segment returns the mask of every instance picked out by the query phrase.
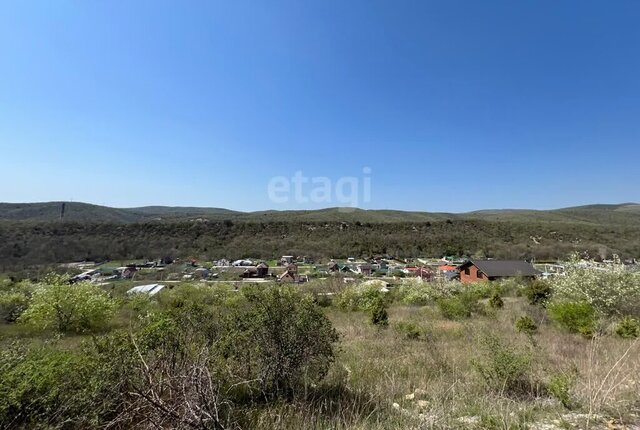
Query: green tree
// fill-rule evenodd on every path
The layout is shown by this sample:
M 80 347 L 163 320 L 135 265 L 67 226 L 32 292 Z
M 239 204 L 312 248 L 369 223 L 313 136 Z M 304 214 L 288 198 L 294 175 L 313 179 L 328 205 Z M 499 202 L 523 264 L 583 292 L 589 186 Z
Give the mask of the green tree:
M 45 282 L 37 287 L 32 296 L 27 310 L 20 316 L 19 321 L 38 329 L 44 330 L 52 328 L 63 333 L 73 332 L 78 333 L 100 330 L 104 328 L 114 313 L 115 303 L 105 292 L 95 285 L 88 283 L 68 284 L 62 277 L 48 277 Z
M 317 382 L 325 376 L 335 356 L 334 343 L 338 341 L 338 334 L 320 308 L 314 303 L 311 295 L 303 294 L 287 288 L 273 288 L 263 290 L 249 288 L 245 290 L 246 304 L 240 304 L 232 316 L 233 320 L 226 325 L 228 331 L 225 337 L 230 341 L 228 353 L 240 372 L 248 380 L 260 380 L 263 393 L 274 396 L 282 395 L 291 396 L 298 387 Z

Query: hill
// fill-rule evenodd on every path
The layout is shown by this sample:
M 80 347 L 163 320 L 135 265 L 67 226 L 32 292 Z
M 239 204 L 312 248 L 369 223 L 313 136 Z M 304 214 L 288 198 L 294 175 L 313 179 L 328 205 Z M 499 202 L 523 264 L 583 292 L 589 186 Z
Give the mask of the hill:
M 329 258 L 364 257 L 389 254 L 400 257 L 435 257 L 450 255 L 524 259 L 562 259 L 572 252 L 585 252 L 592 256 L 604 258 L 617 254 L 624 258 L 640 257 L 640 204 L 594 205 L 543 211 L 537 210 L 489 210 L 460 214 L 330 208 L 310 211 L 269 211 L 245 213 L 216 208 L 170 207 L 157 206 L 122 209 L 78 203 L 66 203 L 64 221 L 60 220 L 61 202 L 26 204 L 0 204 L 0 271 L 15 270 L 55 263 L 84 260 L 156 259 L 163 256 L 190 258 L 208 261 L 221 258 L 243 258 L 270 259 L 279 255 L 307 255 L 321 261 Z
M 242 212 L 219 208 L 151 206 L 132 208 L 115 208 L 75 202 L 65 202 L 64 221 L 125 224 L 158 221 L 170 222 L 190 220 L 197 218 L 213 221 L 231 220 L 241 222 L 323 222 L 374 223 L 433 222 L 451 220 L 480 220 L 491 221 L 572 223 L 602 225 L 640 225 L 640 204 L 630 203 L 614 205 L 592 205 L 549 210 L 506 209 L 496 210 L 483 210 L 465 213 L 437 213 L 388 210 L 367 210 L 351 208 L 330 208 L 315 210 Z M 60 221 L 60 215 L 63 202 L 48 202 L 44 203 L 0 203 L 0 221 L 34 221 L 45 222 Z

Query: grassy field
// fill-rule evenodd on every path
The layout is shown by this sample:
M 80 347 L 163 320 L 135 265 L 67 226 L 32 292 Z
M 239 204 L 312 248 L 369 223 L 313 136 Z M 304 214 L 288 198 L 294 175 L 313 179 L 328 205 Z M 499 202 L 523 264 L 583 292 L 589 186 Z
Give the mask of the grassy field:
M 0 428 L 131 428 L 156 428 L 145 417 L 151 416 L 166 428 L 193 428 L 193 421 L 183 420 L 181 414 L 193 414 L 192 402 L 205 408 L 209 398 L 185 388 L 200 381 L 202 356 L 221 385 L 217 407 L 225 408 L 226 425 L 202 424 L 202 428 L 317 429 L 637 429 L 640 424 L 640 339 L 638 274 L 622 271 L 601 272 L 581 269 L 551 283 L 512 281 L 497 284 L 421 283 L 413 281 L 384 293 L 376 280 L 347 285 L 335 279 L 318 280 L 299 286 L 242 286 L 238 292 L 232 284 L 180 283 L 151 298 L 126 296 L 127 282 L 105 290 L 89 284 L 68 285 L 54 280 L 42 285 L 1 281 L 0 309 L 5 320 L 0 327 Z M 282 367 L 298 375 L 286 391 L 260 385 L 269 372 Z M 140 401 L 139 382 L 159 390 L 150 402 Z M 318 357 L 328 367 L 313 377 L 313 364 Z M 60 318 L 74 314 L 70 325 L 60 326 Z M 297 354 L 310 348 L 317 351 L 303 359 Z M 23 417 L 20 426 L 12 426 L 14 416 Z M 157 406 L 158 401 L 173 405 L 171 410 Z M 87 410 L 96 415 L 89 421 L 83 420 Z M 626 331 L 620 330 L 622 320 L 628 322 Z M 151 366 L 160 376 L 146 373 Z
M 342 387 L 339 397 L 320 398 L 312 409 L 307 403 L 297 405 L 278 405 L 263 411 L 258 418 L 261 428 L 349 428 L 366 429 L 451 428 L 519 429 L 616 428 L 615 423 L 637 423 L 640 410 L 640 394 L 637 383 L 640 378 L 640 346 L 637 340 L 626 340 L 613 337 L 587 338 L 561 330 L 545 319 L 544 314 L 521 298 L 507 298 L 503 309 L 489 316 L 478 316 L 462 321 L 453 321 L 442 317 L 435 307 L 392 306 L 389 313 L 389 327 L 381 330 L 370 324 L 366 313 L 328 310 L 328 314 L 341 336 L 339 356 L 326 382 L 327 387 Z M 515 395 L 489 389 L 471 362 L 483 356 L 479 340 L 488 335 L 495 335 L 531 358 L 531 378 L 541 384 L 528 392 Z M 571 405 L 568 409 L 544 387 L 554 380 L 562 379 L 566 374 Z M 515 322 L 521 315 L 536 315 L 540 331 L 531 338 L 516 331 Z M 419 327 L 420 333 L 418 339 L 407 339 L 406 334 L 396 328 L 403 322 L 411 322 Z

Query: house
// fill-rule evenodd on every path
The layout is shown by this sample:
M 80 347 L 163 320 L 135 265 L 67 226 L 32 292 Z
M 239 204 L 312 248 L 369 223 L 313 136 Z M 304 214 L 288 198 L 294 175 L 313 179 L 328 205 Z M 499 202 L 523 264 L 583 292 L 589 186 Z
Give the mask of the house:
M 278 278 L 278 282 L 288 283 L 292 283 L 296 282 L 296 274 L 291 272 L 287 270 L 288 271 L 283 272 Z
M 448 264 L 443 264 L 438 266 L 438 271 L 442 273 L 445 272 L 453 272 L 457 270 L 457 266 Z
M 262 262 L 256 266 L 257 277 L 263 278 L 268 276 L 268 265 L 264 262 Z
M 125 267 L 120 267 L 113 270 L 113 274 L 123 279 L 131 279 L 137 271 L 136 267 L 134 266 L 127 266 Z
M 298 267 L 296 264 L 292 263 L 291 263 L 286 266 L 286 271 L 296 274 L 298 273 Z
M 433 280 L 434 276 L 434 275 L 433 271 L 427 268 L 421 267 L 411 267 L 413 268 L 408 268 L 409 270 L 409 275 L 417 277 L 424 281 L 429 281 Z
M 533 278 L 541 274 L 532 264 L 525 261 L 513 260 L 470 260 L 459 266 L 458 270 L 460 274 L 460 280 L 465 283 L 481 281 L 490 281 L 507 278 L 520 277 Z
M 355 270 L 349 265 L 344 264 L 339 266 L 339 271 L 343 273 L 355 273 Z
M 373 268 L 371 264 L 361 264 L 356 267 L 357 272 L 365 276 L 371 276 L 373 271 Z
M 289 264 L 286 269 L 278 278 L 278 282 L 293 283 L 300 283 L 309 281 L 307 275 L 298 275 L 298 267 L 294 264 Z
M 286 266 L 295 262 L 295 257 L 293 256 L 282 256 L 280 260 L 280 265 L 285 266 Z
M 336 272 L 340 270 L 339 264 L 334 261 L 330 261 L 327 266 L 327 270 L 330 272 Z

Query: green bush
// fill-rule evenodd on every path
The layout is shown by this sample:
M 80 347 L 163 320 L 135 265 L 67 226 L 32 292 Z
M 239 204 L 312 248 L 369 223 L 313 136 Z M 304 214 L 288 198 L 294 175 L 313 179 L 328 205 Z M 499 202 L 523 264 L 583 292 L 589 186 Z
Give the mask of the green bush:
M 437 301 L 437 304 L 440 311 L 445 318 L 455 320 L 463 319 L 471 317 L 471 312 L 469 308 L 457 297 L 453 297 L 449 298 L 444 298 Z
M 388 300 L 386 292 L 381 291 L 385 283 L 382 281 L 375 280 L 368 281 L 353 285 L 350 285 L 339 294 L 336 301 L 337 305 L 344 310 L 357 311 L 370 311 L 379 304 L 380 299 L 384 301 Z
M 561 373 L 553 375 L 546 387 L 550 395 L 562 403 L 562 405 L 569 409 L 573 408 L 574 404 L 570 394 L 571 390 L 575 384 L 576 376 L 575 372 L 570 373 Z
M 487 281 L 478 282 L 465 286 L 469 289 L 467 291 L 474 295 L 478 299 L 488 299 L 492 297 L 496 292 L 496 285 L 491 282 Z
M 370 311 L 371 314 L 370 319 L 372 324 L 379 327 L 383 328 L 388 326 L 388 314 L 384 300 L 380 299 L 377 303 L 374 304 Z
M 524 290 L 526 296 L 530 304 L 535 305 L 545 306 L 552 296 L 553 290 L 551 286 L 548 282 L 541 280 L 534 280 L 527 285 Z
M 98 395 L 103 387 L 103 382 L 96 373 L 94 362 L 80 352 L 71 352 L 52 349 L 48 347 L 29 350 L 15 345 L 0 352 L 0 428 L 89 428 L 104 408 L 108 409 L 108 398 L 99 398 Z
M 74 332 L 79 333 L 104 329 L 115 311 L 115 302 L 103 291 L 97 286 L 87 283 L 69 284 L 60 279 L 53 279 L 46 284 L 40 285 L 34 292 L 27 309 L 20 317 L 18 321 L 42 330 L 52 328 L 63 333 Z
M 423 331 L 421 327 L 417 323 L 410 321 L 400 321 L 393 324 L 393 327 L 400 337 L 409 340 L 418 340 L 423 335 Z
M 500 309 L 504 307 L 504 302 L 499 293 L 495 291 L 489 300 L 489 306 L 493 309 Z
M 0 291 L 0 320 L 1 320 L 7 323 L 12 323 L 16 321 L 25 310 L 27 308 L 29 299 L 25 294 L 18 292 L 6 292 Z
M 477 296 L 471 292 L 465 292 L 455 296 L 439 299 L 437 302 L 438 307 L 445 318 L 455 320 L 470 318 L 473 312 L 479 313 L 481 309 L 479 305 Z
M 532 366 L 532 361 L 529 354 L 519 351 L 496 336 L 487 336 L 480 339 L 480 356 L 472 360 L 472 365 L 479 374 L 487 386 L 492 390 L 500 393 L 517 395 L 524 394 L 530 391 L 532 387 L 530 373 Z
M 324 377 L 335 357 L 334 344 L 338 339 L 338 334 L 320 308 L 314 304 L 312 296 L 284 288 L 273 288 L 263 289 L 244 289 L 244 295 L 247 299 L 247 306 L 239 306 L 232 314 L 226 324 L 224 337 L 229 346 L 227 363 L 232 362 L 238 375 L 244 375 L 245 380 L 259 380 L 261 384 L 261 392 L 270 396 L 289 395 L 302 385 L 309 383 L 316 383 Z
M 550 305 L 548 309 L 551 317 L 556 322 L 562 327 L 574 333 L 579 333 L 586 336 L 592 336 L 596 330 L 597 318 L 596 312 L 592 305 L 586 302 L 558 302 Z
M 409 305 L 425 306 L 434 302 L 441 298 L 449 297 L 460 291 L 462 285 L 458 282 L 441 281 L 425 282 L 411 280 L 407 280 L 403 285 L 396 289 L 397 299 L 403 303 Z
M 630 317 L 625 317 L 620 320 L 616 326 L 615 332 L 619 336 L 623 338 L 635 338 L 640 337 L 640 321 L 634 318 Z
M 517 331 L 528 335 L 532 335 L 536 333 L 538 328 L 534 321 L 531 317 L 527 316 L 522 316 L 516 321 L 515 326 Z

